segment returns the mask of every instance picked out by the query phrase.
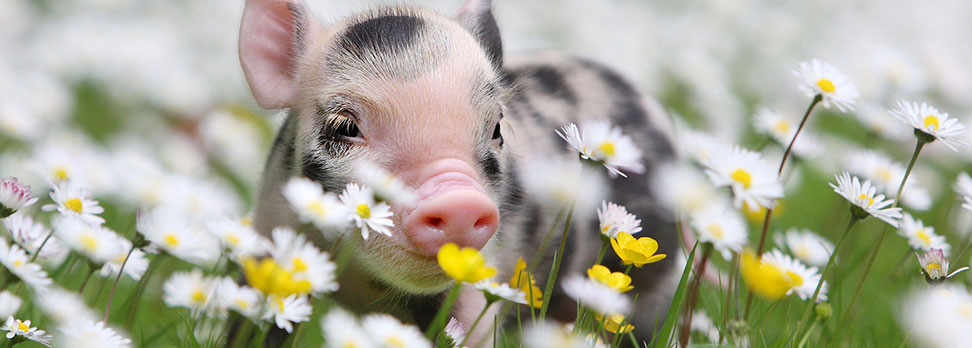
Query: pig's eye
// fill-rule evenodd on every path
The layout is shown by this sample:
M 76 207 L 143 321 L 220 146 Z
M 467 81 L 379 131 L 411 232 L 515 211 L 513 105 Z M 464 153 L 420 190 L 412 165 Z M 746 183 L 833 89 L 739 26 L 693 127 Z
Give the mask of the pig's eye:
M 499 122 L 497 122 L 492 135 L 492 140 L 498 142 L 498 146 L 502 146 L 504 142 L 502 137 L 501 130 L 501 126 Z
M 339 124 L 335 130 L 335 134 L 346 137 L 351 138 L 356 138 L 361 136 L 360 130 L 354 121 L 350 118 L 347 118 Z
M 345 140 L 349 140 L 361 138 L 361 133 L 357 125 L 354 117 L 345 112 L 327 114 L 325 121 L 325 130 L 334 137 Z

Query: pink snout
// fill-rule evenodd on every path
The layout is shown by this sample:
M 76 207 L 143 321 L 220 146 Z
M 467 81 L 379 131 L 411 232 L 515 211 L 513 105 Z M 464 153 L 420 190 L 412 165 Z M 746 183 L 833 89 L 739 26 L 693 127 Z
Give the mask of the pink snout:
M 454 243 L 462 247 L 482 248 L 497 230 L 499 215 L 498 209 L 491 199 L 481 191 L 474 189 L 457 188 L 449 190 L 441 191 L 420 202 L 406 218 L 404 232 L 408 240 L 421 252 L 431 256 L 436 255 L 440 247 L 447 243 Z

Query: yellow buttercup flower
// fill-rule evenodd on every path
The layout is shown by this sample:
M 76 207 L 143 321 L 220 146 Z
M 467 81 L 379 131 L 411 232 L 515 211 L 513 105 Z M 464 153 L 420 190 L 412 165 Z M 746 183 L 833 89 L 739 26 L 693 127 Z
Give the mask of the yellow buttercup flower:
M 740 269 L 742 277 L 753 291 L 763 297 L 774 300 L 781 298 L 794 286 L 793 281 L 786 274 L 783 270 L 771 264 L 763 262 L 757 258 L 755 254 L 750 249 L 743 252 L 740 262 Z
M 510 281 L 510 287 L 519 288 L 522 292 L 526 294 L 526 299 L 534 308 L 541 308 L 542 304 L 542 299 L 543 293 L 537 285 L 535 280 L 532 274 L 526 270 L 526 264 L 521 256 L 517 261 L 516 266 Z
M 271 258 L 265 258 L 259 262 L 252 258 L 247 258 L 243 260 L 243 273 L 249 285 L 258 290 L 265 295 L 276 295 L 283 298 L 293 294 L 303 295 L 311 292 L 311 283 L 306 280 L 295 280 L 293 274 L 280 265 Z
M 586 271 L 590 279 L 595 280 L 623 293 L 633 289 L 633 285 L 630 285 L 632 280 L 629 276 L 621 272 L 612 272 L 606 267 L 602 265 L 595 265 Z
M 642 265 L 659 261 L 665 258 L 667 254 L 655 254 L 658 248 L 658 244 L 655 240 L 649 237 L 643 237 L 636 239 L 628 233 L 623 232 L 619 232 L 616 238 L 610 240 L 613 249 L 625 265 L 633 264 L 637 267 L 641 267 Z
M 614 333 L 624 334 L 632 331 L 635 327 L 632 325 L 626 323 L 623 327 L 621 324 L 625 319 L 624 315 L 619 314 L 609 315 L 605 317 L 600 314 L 596 314 L 596 320 L 602 324 L 605 329 L 609 332 Z
M 492 277 L 496 273 L 496 269 L 485 265 L 485 259 L 476 249 L 467 247 L 460 249 L 455 243 L 447 243 L 440 248 L 437 257 L 438 263 L 445 273 L 454 279 L 459 282 L 475 283 L 484 279 Z

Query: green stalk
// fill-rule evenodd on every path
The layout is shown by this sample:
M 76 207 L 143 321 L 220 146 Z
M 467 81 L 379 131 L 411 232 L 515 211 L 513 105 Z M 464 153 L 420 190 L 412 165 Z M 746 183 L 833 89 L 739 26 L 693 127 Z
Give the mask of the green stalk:
M 696 242 L 689 254 L 678 285 L 661 330 L 658 334 L 653 336 L 652 341 L 648 346 L 655 346 L 655 342 L 659 340 L 664 343 L 665 348 L 670 346 L 672 333 L 676 323 L 678 311 L 681 305 L 684 296 L 689 275 L 693 264 L 698 243 Z M 639 346 L 636 342 L 634 346 Z
M 426 337 L 431 341 L 435 342 L 435 337 L 442 331 L 447 317 L 458 298 L 458 296 L 462 286 L 462 282 L 457 282 L 448 294 L 445 301 L 442 305 L 425 333 Z
M 849 304 L 842 317 L 841 324 L 849 317 L 860 295 L 864 283 L 867 278 L 888 231 L 889 225 L 885 224 L 880 236 L 877 241 L 865 267 L 864 272 L 857 285 L 853 296 Z M 915 131 L 918 138 L 914 151 L 903 178 L 898 188 L 893 202 L 890 208 L 894 208 L 898 206 L 903 189 L 917 160 L 919 154 L 925 144 L 929 142 L 920 135 L 917 129 Z M 844 327 L 838 324 L 837 331 L 833 337 L 835 337 L 835 341 L 839 341 Z
M 131 255 L 136 247 L 134 243 L 130 249 L 118 271 L 118 275 L 117 275 L 110 292 L 105 311 L 103 321 L 107 324 L 111 306 L 119 281 L 123 274 L 124 269 Z
M 555 253 L 553 263 L 547 279 L 544 292 L 542 297 L 543 301 L 540 312 L 540 317 L 541 321 L 545 319 L 545 315 L 547 311 L 550 301 L 550 299 L 562 261 L 569 229 L 576 202 L 572 202 L 568 210 L 564 226 L 559 248 L 557 253 Z
M 601 234 L 601 236 L 602 244 L 597 257 L 594 263 L 596 265 L 602 264 L 603 258 L 610 243 L 610 238 L 603 234 Z
M 802 327 L 803 323 L 807 322 L 817 299 L 828 270 L 831 268 L 835 260 L 841 246 L 845 240 L 851 228 L 861 219 L 852 213 L 851 217 L 843 231 L 839 240 L 832 252 L 827 264 L 821 272 L 821 279 L 818 283 L 813 294 L 799 323 L 798 328 Z
M 822 95 L 817 93 L 806 110 L 798 127 L 791 141 L 788 145 L 785 151 L 778 169 L 778 178 L 781 178 L 783 169 L 798 136 L 805 125 L 812 111 L 817 104 L 822 101 Z M 766 237 L 768 233 L 768 229 L 772 214 L 772 208 L 767 207 L 760 239 L 756 253 L 758 257 L 761 257 L 765 245 Z M 753 295 L 752 290 L 750 289 L 747 296 L 745 315 L 744 317 L 748 319 Z
M 487 301 L 487 302 L 483 309 L 476 318 L 468 330 L 466 335 L 462 341 L 457 347 L 465 347 L 465 344 L 473 333 L 474 330 L 480 321 L 481 320 L 492 303 L 493 302 Z
M 53 231 L 49 232 L 38 248 L 31 257 L 30 261 L 31 263 L 35 262 L 41 251 L 48 242 L 52 236 L 53 235 Z
M 701 285 L 701 278 L 704 273 L 707 263 L 712 251 L 712 243 L 705 243 L 703 246 L 701 262 L 698 269 L 689 286 L 688 302 L 686 308 L 684 316 L 685 319 L 682 323 L 679 341 L 681 347 L 687 347 L 690 331 L 690 326 L 695 306 L 697 302 L 699 290 Z

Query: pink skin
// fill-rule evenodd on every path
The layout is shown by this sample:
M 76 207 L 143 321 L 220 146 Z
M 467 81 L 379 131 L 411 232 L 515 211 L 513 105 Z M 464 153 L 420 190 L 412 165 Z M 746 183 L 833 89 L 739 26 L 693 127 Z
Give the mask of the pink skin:
M 435 255 L 440 247 L 447 243 L 454 243 L 462 247 L 482 248 L 496 231 L 499 217 L 498 209 L 475 178 L 475 174 L 466 162 L 450 159 L 443 159 L 430 164 L 422 171 L 429 173 L 417 188 L 418 202 L 414 208 L 400 212 L 404 222 L 404 234 L 410 244 L 420 253 L 430 256 Z

